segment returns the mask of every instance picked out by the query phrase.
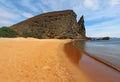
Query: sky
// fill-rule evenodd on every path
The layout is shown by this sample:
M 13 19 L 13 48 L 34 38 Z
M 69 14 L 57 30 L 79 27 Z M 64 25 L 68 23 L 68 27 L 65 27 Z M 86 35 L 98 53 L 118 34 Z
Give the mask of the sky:
M 86 34 L 87 36 L 96 37 L 110 36 L 111 37 L 120 37 L 120 0 L 0 0 L 0 27 L 5 26 L 10 26 L 21 21 L 25 20 L 29 18 L 37 15 L 42 13 L 54 11 L 65 10 L 70 9 L 74 10 L 74 11 L 77 15 L 77 19 L 78 21 L 83 14 L 85 19 Z

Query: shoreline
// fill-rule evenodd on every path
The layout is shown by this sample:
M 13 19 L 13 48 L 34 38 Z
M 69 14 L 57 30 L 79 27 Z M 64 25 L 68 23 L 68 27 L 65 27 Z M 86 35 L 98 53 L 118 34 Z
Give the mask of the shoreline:
M 115 82 L 119 82 L 120 74 L 109 67 L 99 62 L 88 56 L 81 50 L 75 47 L 72 42 L 74 41 L 70 39 L 65 40 L 55 39 L 44 39 L 24 38 L 0 38 L 0 45 L 1 43 L 0 50 L 0 81 L 9 82 L 7 81 L 11 82 L 22 81 L 29 81 L 33 82 L 38 81 L 47 82 L 45 81 L 50 81 L 57 82 L 55 81 L 66 82 L 111 82 L 111 80 Z
M 70 41 L 64 44 L 59 45 L 60 48 L 62 48 L 62 52 L 61 50 L 57 52 L 60 54 L 64 54 L 59 56 L 63 59 L 60 60 L 65 64 L 68 69 L 70 73 L 71 74 L 72 74 L 75 79 L 75 82 L 92 82 L 92 80 L 82 71 L 84 70 L 78 69 L 78 67 L 74 64 L 76 63 L 71 62 L 71 61 L 67 55 L 66 51 L 63 49 L 65 49 L 65 45 L 68 43 L 72 42 L 73 40 Z M 77 57 L 77 56 L 72 55 L 71 58 L 72 56 Z M 74 57 L 73 59 L 75 59 Z M 78 58 L 79 58 L 79 57 L 78 56 Z
M 104 59 L 93 56 L 90 54 L 84 51 L 82 52 L 86 53 L 84 54 L 92 58 L 97 61 L 102 63 L 103 64 L 104 64 L 113 69 L 119 72 L 120 72 L 120 69 L 114 66 L 113 64 L 109 63 L 105 60 Z
M 117 71 L 120 72 L 120 69 L 115 66 L 116 65 L 109 63 L 111 62 L 108 62 L 105 60 L 101 58 L 95 56 L 91 54 L 90 54 L 83 49 L 81 49 L 81 48 L 76 46 L 76 44 L 75 44 L 77 40 L 72 41 L 72 44 L 70 44 L 77 48 L 84 53 L 86 53 L 84 54 L 96 60 L 97 61 L 102 63 L 110 67 L 111 68 L 112 68 Z
M 99 61 L 103 61 L 102 60 L 96 59 L 95 58 L 90 56 L 91 55 L 87 53 L 83 50 L 79 48 L 78 48 L 74 45 L 74 41 L 71 42 L 66 44 L 65 43 L 65 47 L 64 49 L 66 53 L 67 56 L 71 62 L 75 64 L 78 68 L 79 69 L 83 70 L 86 75 L 91 78 L 92 82 L 109 82 L 113 81 L 115 82 L 119 82 L 120 74 L 120 72 L 103 63 Z M 74 57 L 70 55 L 78 56 L 76 57 Z M 88 68 L 90 69 L 87 69 Z M 95 74 L 92 74 L 93 73 Z M 94 79 L 95 78 L 97 79 Z

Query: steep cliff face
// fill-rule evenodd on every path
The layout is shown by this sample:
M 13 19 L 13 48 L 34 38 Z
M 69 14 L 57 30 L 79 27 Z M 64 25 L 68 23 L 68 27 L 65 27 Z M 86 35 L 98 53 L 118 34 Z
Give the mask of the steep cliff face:
M 70 10 L 66 10 L 64 11 L 59 11 L 46 13 L 36 16 L 24 21 L 19 23 L 12 26 L 11 27 L 15 30 L 21 35 L 26 34 L 24 33 L 29 34 L 36 36 L 38 36 L 38 38 L 58 38 L 65 39 L 63 38 L 79 39 L 85 36 L 85 32 L 81 32 L 84 31 L 85 31 L 84 24 L 84 20 L 82 17 L 81 19 L 77 24 L 76 17 L 76 13 L 75 15 L 74 11 Z

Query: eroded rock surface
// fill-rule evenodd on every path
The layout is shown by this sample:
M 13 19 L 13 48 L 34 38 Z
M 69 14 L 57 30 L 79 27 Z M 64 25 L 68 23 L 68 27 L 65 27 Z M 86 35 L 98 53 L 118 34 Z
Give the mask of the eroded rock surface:
M 63 10 L 65 11 L 60 11 L 50 12 L 42 14 L 39 15 L 26 20 L 12 26 L 11 27 L 16 31 L 22 36 L 22 35 L 27 34 L 27 35 L 39 38 L 43 38 L 44 39 L 49 38 L 47 39 L 52 38 L 64 39 L 66 38 L 75 39 L 79 39 L 85 37 L 85 30 L 84 23 L 84 19 L 83 15 L 78 23 L 77 24 L 76 16 L 75 12 L 72 10 Z

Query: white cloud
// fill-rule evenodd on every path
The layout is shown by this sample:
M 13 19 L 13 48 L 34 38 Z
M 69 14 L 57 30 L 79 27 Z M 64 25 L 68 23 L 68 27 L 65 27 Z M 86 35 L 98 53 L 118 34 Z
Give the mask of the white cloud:
M 96 37 L 102 37 L 106 36 L 115 37 L 120 37 L 120 32 L 119 27 L 120 29 L 120 24 L 119 23 L 120 19 L 113 19 L 115 20 L 111 20 L 106 22 L 96 24 L 91 26 L 87 26 L 86 29 L 87 27 L 86 31 L 87 29 L 87 36 Z
M 120 0 L 110 0 L 110 5 L 113 6 L 120 5 Z
M 60 0 L 59 1 L 53 0 L 41 0 L 42 4 L 43 4 L 47 6 L 53 11 L 59 10 L 63 8 L 61 4 L 62 4 L 62 1 Z M 44 9 L 45 12 L 47 9 Z
M 0 13 L 1 11 L 0 15 L 0 19 L 4 19 L 2 20 L 7 19 L 13 19 L 20 18 L 20 16 L 15 13 L 10 12 L 2 9 L 0 9 Z
M 42 3 L 44 6 L 47 6 L 50 10 L 47 9 L 47 8 L 44 8 L 42 7 L 44 9 L 44 11 L 51 11 L 52 10 L 52 11 L 58 11 L 59 10 L 73 9 L 76 5 L 78 6 L 78 4 L 80 5 L 80 2 L 81 2 L 80 0 L 75 0 L 74 2 L 73 0 L 69 0 L 68 2 L 67 0 L 57 0 L 57 1 L 56 0 L 41 0 L 40 6 Z M 77 3 L 78 2 L 78 3 Z
M 0 20 L 0 26 L 8 26 L 13 24 L 14 23 L 7 20 Z
M 96 37 L 103 37 L 107 36 L 112 37 L 120 37 L 120 31 L 118 29 L 120 28 L 114 27 L 113 28 L 109 28 L 105 29 L 107 28 L 101 29 L 98 31 L 99 30 L 95 30 L 89 31 L 88 29 L 87 36 Z
M 21 14 L 23 15 L 23 16 L 27 18 L 30 18 L 34 16 L 30 13 L 25 12 Z
M 89 25 L 88 27 L 93 29 L 96 28 L 100 27 L 100 29 L 106 26 L 107 27 L 108 26 L 113 26 L 119 24 L 120 19 L 118 18 L 119 19 L 113 18 L 115 19 L 111 19 L 107 21 L 102 20 L 104 21 L 103 22 L 92 25 Z M 109 28 L 110 28 L 111 27 L 109 27 Z
M 21 9 L 18 9 L 20 8 L 15 5 L 13 4 L 16 4 L 11 1 L 7 0 L 3 0 L 1 1 L 0 2 L 5 6 L 1 6 L 0 4 L 0 10 L 1 14 L 0 12 L 0 18 L 2 21 L 0 21 L 1 22 L 0 25 L 1 26 L 9 26 L 13 24 L 12 22 L 11 24 L 11 21 L 15 21 L 13 22 L 16 23 L 20 21 L 25 20 L 25 18 L 29 18 L 34 16 L 32 14 L 25 11 Z M 19 3 L 20 5 L 23 3 Z
M 84 0 L 83 4 L 84 4 L 85 7 L 92 10 L 96 10 L 99 9 L 99 0 Z
M 14 13 L 19 14 L 23 11 L 19 9 L 11 2 L 13 1 L 7 0 L 1 0 L 0 2 L 5 6 L 1 6 L 0 10 L 1 9 L 5 9 L 3 10 L 10 13 Z M 7 3 L 6 4 L 6 2 L 7 2 Z
M 35 12 L 38 12 L 39 11 L 38 8 L 35 7 L 34 0 L 33 2 L 30 0 L 21 0 L 22 5 L 21 3 L 21 5 L 30 9 Z
M 120 9 L 120 8 L 115 6 L 113 7 L 112 7 L 107 4 L 106 3 L 106 7 L 105 8 L 102 4 L 101 7 L 101 9 L 100 9 L 96 11 L 89 11 L 85 10 L 84 12 L 87 12 L 83 14 L 85 14 L 86 21 L 87 21 L 90 20 L 88 21 L 93 20 L 98 20 L 104 18 L 112 18 L 110 17 L 115 18 L 116 18 L 120 17 L 120 11 L 119 13 Z M 104 8 L 102 8 L 102 7 L 103 7 Z
M 107 35 L 111 35 L 117 36 L 117 34 L 120 35 L 120 32 L 119 32 L 117 27 L 120 27 L 119 21 L 120 17 L 120 0 L 68 0 L 70 1 L 66 0 L 14 0 L 16 1 L 10 0 L 0 0 L 0 2 L 4 5 L 0 5 L 0 12 L 3 12 L 1 13 L 0 14 L 0 19 L 3 21 L 0 21 L 0 25 L 10 25 L 13 23 L 9 21 L 14 21 L 14 23 L 19 22 L 17 21 L 22 21 L 23 19 L 33 17 L 34 14 L 39 14 L 45 12 L 55 11 L 69 9 L 73 9 L 76 13 L 79 19 L 81 15 L 84 15 L 85 17 L 85 22 L 90 21 L 88 22 L 93 21 L 94 23 L 94 21 L 103 19 L 102 23 L 95 23 L 91 26 L 86 26 L 87 31 L 88 35 L 100 36 Z M 104 21 L 104 17 L 106 19 L 113 18 L 115 19 L 111 20 Z M 117 33 L 113 32 L 111 33 L 110 31 L 115 29 Z M 26 10 L 27 9 L 29 10 Z M 7 20 L 8 19 L 10 20 Z M 104 32 L 101 32 L 102 31 Z

